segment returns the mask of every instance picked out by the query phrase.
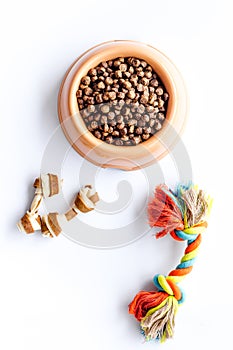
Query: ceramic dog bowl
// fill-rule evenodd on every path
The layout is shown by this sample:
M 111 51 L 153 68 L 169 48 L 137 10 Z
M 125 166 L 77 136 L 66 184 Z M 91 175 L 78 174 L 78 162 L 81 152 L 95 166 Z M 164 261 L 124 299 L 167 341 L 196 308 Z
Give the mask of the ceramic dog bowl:
M 166 155 L 172 149 L 179 139 L 184 127 L 187 116 L 187 95 L 183 80 L 179 72 L 171 60 L 158 50 L 151 46 L 140 42 L 119 40 L 101 43 L 90 49 L 81 55 L 72 65 L 67 72 L 61 85 L 58 100 L 58 112 L 60 123 L 65 134 L 74 149 L 83 157 L 98 166 L 116 168 L 127 170 L 133 170 L 151 165 Z M 118 146 L 109 144 L 96 138 L 87 128 L 80 114 L 77 101 L 76 94 L 82 77 L 92 68 L 105 61 L 119 57 L 130 57 L 130 56 L 142 59 L 149 63 L 160 78 L 169 94 L 168 106 L 167 108 L 166 119 L 161 130 L 147 140 L 135 146 Z

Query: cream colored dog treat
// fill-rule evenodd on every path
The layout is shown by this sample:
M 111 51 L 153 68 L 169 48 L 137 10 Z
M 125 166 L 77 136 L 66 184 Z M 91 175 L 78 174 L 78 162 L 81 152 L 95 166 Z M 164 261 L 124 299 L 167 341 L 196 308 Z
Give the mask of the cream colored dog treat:
M 57 236 L 61 233 L 62 229 L 59 222 L 59 217 L 61 217 L 62 216 L 57 213 L 50 213 L 47 215 L 42 216 L 41 221 L 41 227 L 42 235 L 45 237 L 50 237 L 52 238 Z
M 95 204 L 99 201 L 99 197 L 97 192 L 95 192 L 94 188 L 93 190 L 91 185 L 86 185 L 85 187 L 81 188 L 77 196 L 76 197 L 72 208 L 65 214 L 67 221 L 71 220 L 74 217 L 80 212 L 86 213 L 94 209 L 95 208 Z
M 29 234 L 41 229 L 41 219 L 39 215 L 38 214 L 38 210 L 42 200 L 42 195 L 40 194 L 35 194 L 35 195 L 31 204 L 30 208 L 24 215 L 17 224 L 18 229 L 22 232 Z
M 17 224 L 18 229 L 22 232 L 26 233 L 27 234 L 33 233 L 37 230 L 40 230 L 41 228 L 41 223 L 40 216 L 38 215 L 33 215 L 28 211 L 27 211 Z
M 52 196 L 60 193 L 62 184 L 62 180 L 60 180 L 58 176 L 53 174 L 41 174 L 40 178 L 37 178 L 34 183 L 34 187 L 36 188 L 36 193 L 42 193 L 44 198 L 50 197 Z

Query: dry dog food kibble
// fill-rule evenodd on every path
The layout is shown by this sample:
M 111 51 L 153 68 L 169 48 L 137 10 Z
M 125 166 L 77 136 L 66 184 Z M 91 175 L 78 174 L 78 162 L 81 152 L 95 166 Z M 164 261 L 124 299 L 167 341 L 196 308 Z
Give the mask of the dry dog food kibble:
M 156 73 L 148 63 L 137 58 L 131 57 L 125 58 L 121 57 L 106 62 L 102 62 L 96 67 L 89 70 L 88 74 L 81 79 L 80 85 L 76 94 L 79 110 L 89 131 L 97 138 L 111 144 L 118 146 L 129 146 L 136 145 L 147 140 L 162 128 L 166 115 L 168 100 L 169 96 L 162 82 Z

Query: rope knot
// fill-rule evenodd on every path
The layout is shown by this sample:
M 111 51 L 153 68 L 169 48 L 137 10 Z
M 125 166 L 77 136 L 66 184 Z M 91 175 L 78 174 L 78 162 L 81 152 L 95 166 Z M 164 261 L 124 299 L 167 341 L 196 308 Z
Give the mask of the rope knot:
M 188 241 L 190 242 L 195 240 L 198 236 L 198 235 L 203 233 L 207 227 L 207 222 L 205 221 L 203 222 L 202 222 L 192 226 L 184 228 L 185 229 L 181 230 L 176 229 L 170 232 L 171 236 L 176 240 L 181 241 Z
M 153 280 L 153 281 L 158 291 L 167 293 L 169 296 L 173 296 L 178 302 L 180 304 L 184 302 L 184 294 L 182 290 L 180 289 L 176 283 L 172 281 L 172 276 L 165 276 L 160 274 L 156 274 Z

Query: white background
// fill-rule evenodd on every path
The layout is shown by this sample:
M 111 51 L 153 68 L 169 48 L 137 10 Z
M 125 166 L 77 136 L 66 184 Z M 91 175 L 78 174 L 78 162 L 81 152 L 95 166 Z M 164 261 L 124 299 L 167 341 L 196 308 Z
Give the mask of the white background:
M 232 223 L 232 174 L 230 167 L 232 160 L 232 61 L 232 11 L 229 1 L 167 1 L 69 1 L 42 1 L 38 2 L 26 1 L 9 1 L 1 3 L 0 20 L 1 50 L 0 81 L 1 127 L 1 205 L 0 256 L 0 348 L 6 350 L 53 349 L 134 350 L 158 348 L 183 350 L 219 346 L 225 349 L 233 349 L 231 332 L 233 307 L 231 278 L 232 274 L 231 262 L 233 238 Z M 211 194 L 215 200 L 208 230 L 203 236 L 203 242 L 199 257 L 192 273 L 183 284 L 188 298 L 177 314 L 175 338 L 161 346 L 152 342 L 144 344 L 136 320 L 127 313 L 127 305 L 140 289 L 151 287 L 151 280 L 155 273 L 166 273 L 179 261 L 183 247 L 168 237 L 156 242 L 152 236 L 153 231 L 131 245 L 113 250 L 99 250 L 87 248 L 72 242 L 63 236 L 53 240 L 45 240 L 38 234 L 28 237 L 18 232 L 15 224 L 26 209 L 32 195 L 31 183 L 39 173 L 41 161 L 46 144 L 58 124 L 56 105 L 59 85 L 66 70 L 78 55 L 95 44 L 112 39 L 133 39 L 149 43 L 167 54 L 181 71 L 186 83 L 190 98 L 190 115 L 183 139 L 192 162 L 194 180 Z M 70 163 L 64 165 L 66 174 L 73 172 L 71 164 L 81 160 L 71 149 Z M 99 179 L 100 192 L 104 195 L 104 185 Z M 108 184 L 108 171 L 102 176 Z M 172 182 L 173 174 L 168 168 L 169 176 Z

